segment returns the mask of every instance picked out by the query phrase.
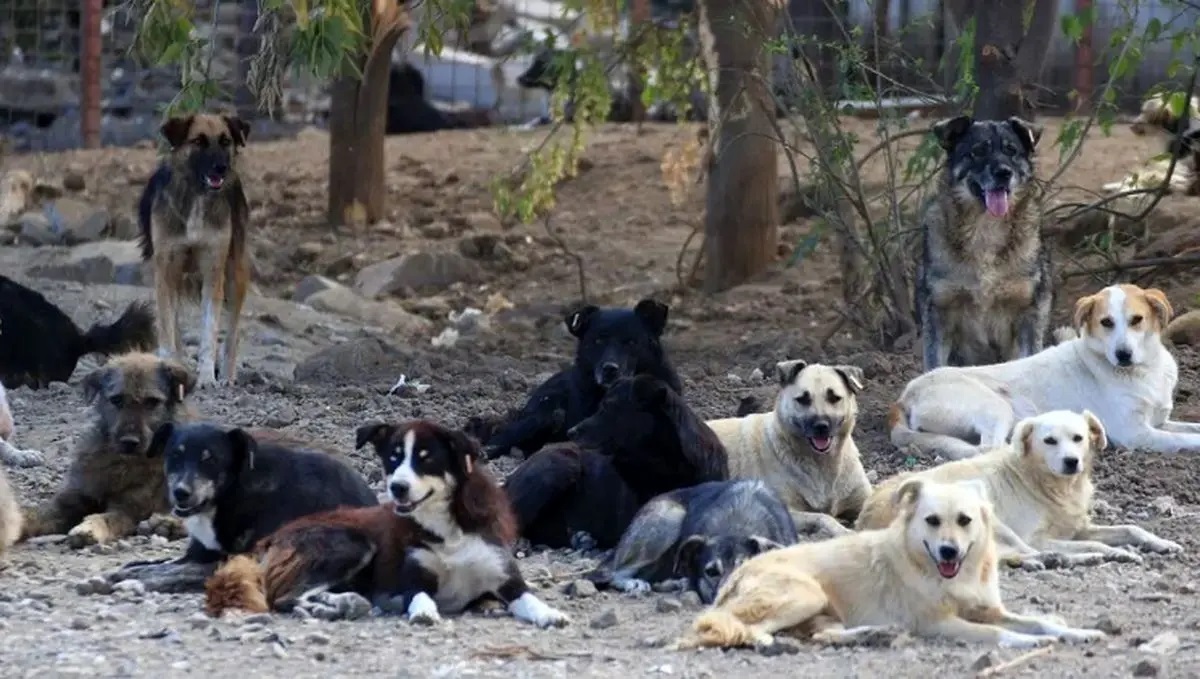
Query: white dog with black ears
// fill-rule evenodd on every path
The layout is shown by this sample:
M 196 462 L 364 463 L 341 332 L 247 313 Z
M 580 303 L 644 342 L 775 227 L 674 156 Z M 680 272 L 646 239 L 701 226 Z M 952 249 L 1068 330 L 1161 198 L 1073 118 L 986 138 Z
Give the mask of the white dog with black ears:
M 1162 341 L 1162 333 L 1174 312 L 1163 291 L 1119 283 L 1077 301 L 1074 313 L 1075 336 L 1026 358 L 984 366 L 938 368 L 911 380 L 889 412 L 888 423 L 891 440 L 898 448 L 912 447 L 923 453 L 957 461 L 1005 444 L 1017 420 L 1052 410 L 1092 411 L 1104 425 L 1109 441 L 1122 448 L 1140 448 L 1162 453 L 1200 452 L 1200 424 L 1170 420 L 1178 374 L 1177 362 Z

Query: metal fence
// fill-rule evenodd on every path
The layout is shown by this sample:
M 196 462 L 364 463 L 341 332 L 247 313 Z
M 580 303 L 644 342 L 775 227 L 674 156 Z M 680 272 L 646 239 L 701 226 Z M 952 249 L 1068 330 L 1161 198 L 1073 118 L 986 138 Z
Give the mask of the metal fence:
M 131 52 L 134 24 L 117 12 L 118 0 L 5 0 L 0 3 L 0 130 L 11 150 L 52 150 L 83 146 L 87 121 L 102 145 L 128 145 L 154 138 L 160 109 L 178 93 L 178 73 L 174 69 L 149 66 Z M 563 18 L 559 0 L 478 0 L 470 30 L 449 35 L 441 57 L 429 56 L 409 39 L 396 51 L 399 60 L 409 48 L 408 58 L 426 77 L 426 96 L 443 107 L 493 108 L 504 122 L 517 122 L 544 114 L 548 104 L 546 93 L 518 88 L 515 77 L 530 64 L 530 55 L 518 45 L 522 32 L 570 31 L 572 20 Z M 953 87 L 956 29 L 948 19 L 943 0 L 889 0 L 886 29 L 894 51 L 879 66 L 894 81 L 927 92 L 931 84 L 943 90 Z M 244 89 L 246 59 L 254 52 L 258 0 L 195 0 L 194 5 L 204 39 L 213 2 L 219 2 L 213 75 L 223 80 L 231 94 L 228 104 L 249 113 L 254 106 Z M 866 37 L 874 24 L 874 0 L 789 0 L 789 16 L 799 32 L 837 40 L 846 26 L 857 26 Z M 1078 49 L 1057 31 L 1042 76 L 1043 103 L 1065 107 L 1067 94 L 1080 82 Z M 280 125 L 323 124 L 330 104 L 325 84 L 292 79 L 285 89 L 285 106 L 274 122 Z M 1092 34 L 1096 86 L 1103 82 L 1111 52 L 1107 47 L 1114 28 L 1129 20 L 1116 0 L 1060 0 L 1060 14 L 1073 13 L 1080 2 L 1095 3 L 1098 18 Z M 1146 88 L 1165 80 L 1172 49 L 1165 41 L 1148 47 L 1139 67 L 1123 87 L 1120 103 L 1127 108 L 1136 106 Z M 1143 27 L 1153 19 L 1166 22 L 1180 12 L 1178 2 L 1138 1 L 1136 22 Z M 844 77 L 837 64 L 819 60 L 824 82 Z M 91 33 L 86 30 L 89 6 L 100 10 Z M 650 0 L 658 15 L 659 5 L 678 7 L 678 1 Z M 1194 25 L 1200 13 L 1191 10 L 1185 24 Z M 93 68 L 85 57 L 89 53 L 99 57 Z M 831 5 L 839 8 L 839 17 L 829 15 Z

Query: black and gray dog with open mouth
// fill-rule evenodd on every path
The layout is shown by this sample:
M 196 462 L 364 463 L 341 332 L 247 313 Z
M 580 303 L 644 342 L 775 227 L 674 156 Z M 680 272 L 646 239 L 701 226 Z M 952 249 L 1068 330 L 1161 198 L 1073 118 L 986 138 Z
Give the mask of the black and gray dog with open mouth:
M 915 309 L 921 328 L 925 371 L 945 365 L 965 366 L 997 363 L 1032 355 L 1042 349 L 1047 334 L 1053 295 L 1049 249 L 1043 246 L 1040 223 L 1042 192 L 1035 178 L 1034 154 L 1043 129 L 1016 116 L 1000 121 L 979 121 L 965 115 L 935 123 L 932 130 L 948 159 L 938 187 L 925 205 L 921 219 L 922 253 L 916 277 Z

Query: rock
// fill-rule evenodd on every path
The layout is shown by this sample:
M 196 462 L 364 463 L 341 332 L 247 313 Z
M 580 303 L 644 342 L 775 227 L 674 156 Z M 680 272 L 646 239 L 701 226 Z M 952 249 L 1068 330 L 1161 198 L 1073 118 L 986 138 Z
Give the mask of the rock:
M 328 646 L 331 642 L 331 638 L 326 634 L 318 632 L 314 632 L 307 635 L 304 640 L 310 644 L 318 646 Z
M 72 169 L 65 172 L 62 182 L 63 188 L 69 191 L 78 192 L 85 190 L 86 186 L 86 182 L 84 176 L 77 170 Z
M 81 617 L 74 617 L 69 623 L 70 629 L 80 631 L 89 629 L 91 625 L 89 621 Z
M 476 234 L 463 237 L 458 244 L 459 252 L 464 256 L 471 259 L 492 259 L 497 253 L 497 247 L 500 243 L 497 234 Z
M 87 242 L 91 242 L 101 239 L 109 229 L 110 217 L 107 209 L 73 198 L 63 197 L 44 205 L 43 212 L 50 220 L 51 230 L 59 236 L 61 243 L 70 245 Z
M 335 384 L 353 384 L 357 386 L 379 382 L 393 383 L 396 378 L 397 367 L 408 362 L 411 358 L 395 347 L 378 338 L 370 337 L 341 342 L 320 349 L 299 362 L 294 370 L 294 380 L 302 383 L 327 382 Z
M 1156 658 L 1144 658 L 1134 665 L 1132 671 L 1133 677 L 1158 677 L 1162 670 L 1162 664 L 1160 660 Z
M 1178 636 L 1172 632 L 1163 632 L 1137 648 L 1141 651 L 1164 656 L 1173 654 L 1181 646 L 1181 642 Z
M 353 290 L 324 278 L 330 286 L 307 297 L 303 302 L 315 310 L 340 315 L 370 325 L 379 327 L 389 334 L 404 335 L 412 335 L 420 333 L 432 327 L 432 323 L 427 319 L 410 313 L 394 302 L 365 299 Z
M 1111 636 L 1116 636 L 1122 634 L 1124 627 L 1110 617 L 1106 616 L 1097 621 L 1095 628 L 1100 630 Z
M 985 652 L 974 661 L 971 666 L 971 669 L 978 672 L 994 666 L 1000 663 L 998 655 L 995 651 L 990 650 Z
M 74 584 L 74 590 L 81 595 L 104 595 L 111 594 L 113 590 L 113 586 L 102 577 L 94 576 Z
M 280 428 L 292 424 L 298 419 L 298 415 L 293 407 L 284 404 L 267 417 L 264 423 L 267 428 Z
M 1193 310 L 1176 317 L 1167 325 L 1164 335 L 1170 342 L 1179 345 L 1187 345 L 1194 346 L 1200 343 L 1200 310 Z
M 593 629 L 599 630 L 612 628 L 618 625 L 620 621 L 616 609 L 612 608 L 608 608 L 596 616 L 591 619 L 589 626 Z
M 430 290 L 434 291 L 443 289 L 457 282 L 471 282 L 479 279 L 481 272 L 477 264 L 458 253 L 444 252 L 415 252 L 374 264 L 364 268 L 356 275 L 355 286 L 365 297 L 376 298 L 407 288 L 417 291 Z
M 698 593 L 691 590 L 683 592 L 680 596 L 680 602 L 690 610 L 697 610 L 703 607 L 704 605 Z
M 1179 511 L 1179 506 L 1173 496 L 1157 496 L 1151 501 L 1150 505 L 1158 515 L 1165 517 L 1174 517 Z
M 83 284 L 97 284 L 147 285 L 152 279 L 152 275 L 141 259 L 140 250 L 136 241 L 101 241 L 75 246 L 70 252 L 64 262 L 31 267 L 27 272 L 30 276 L 75 282 Z
M 145 584 L 138 580 L 128 579 L 116 583 L 112 587 L 113 593 L 123 593 L 135 596 L 143 596 L 146 592 L 146 588 Z
M 578 579 L 568 583 L 565 589 L 565 593 L 569 596 L 576 598 L 589 598 L 596 595 L 598 591 L 594 583 L 588 580 L 582 579 Z
M 669 614 L 679 612 L 684 607 L 680 600 L 667 597 L 659 599 L 656 605 L 656 610 L 658 613 Z
M 483 211 L 476 211 L 464 216 L 463 221 L 470 230 L 477 232 L 498 232 L 503 228 L 499 218 L 492 213 Z

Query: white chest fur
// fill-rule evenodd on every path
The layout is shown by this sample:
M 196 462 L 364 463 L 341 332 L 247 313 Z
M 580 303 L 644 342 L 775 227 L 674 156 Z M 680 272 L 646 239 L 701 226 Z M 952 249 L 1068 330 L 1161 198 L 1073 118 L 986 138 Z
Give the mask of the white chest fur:
M 437 576 L 438 588 L 434 596 L 440 610 L 447 613 L 458 613 L 474 600 L 486 593 L 494 593 L 508 578 L 507 569 L 509 556 L 502 548 L 492 545 L 475 535 L 463 535 L 430 549 L 415 550 L 414 556 L 424 568 Z
M 220 552 L 224 551 L 217 537 L 213 521 L 215 511 L 210 511 L 187 517 L 183 522 L 189 536 L 210 550 Z

